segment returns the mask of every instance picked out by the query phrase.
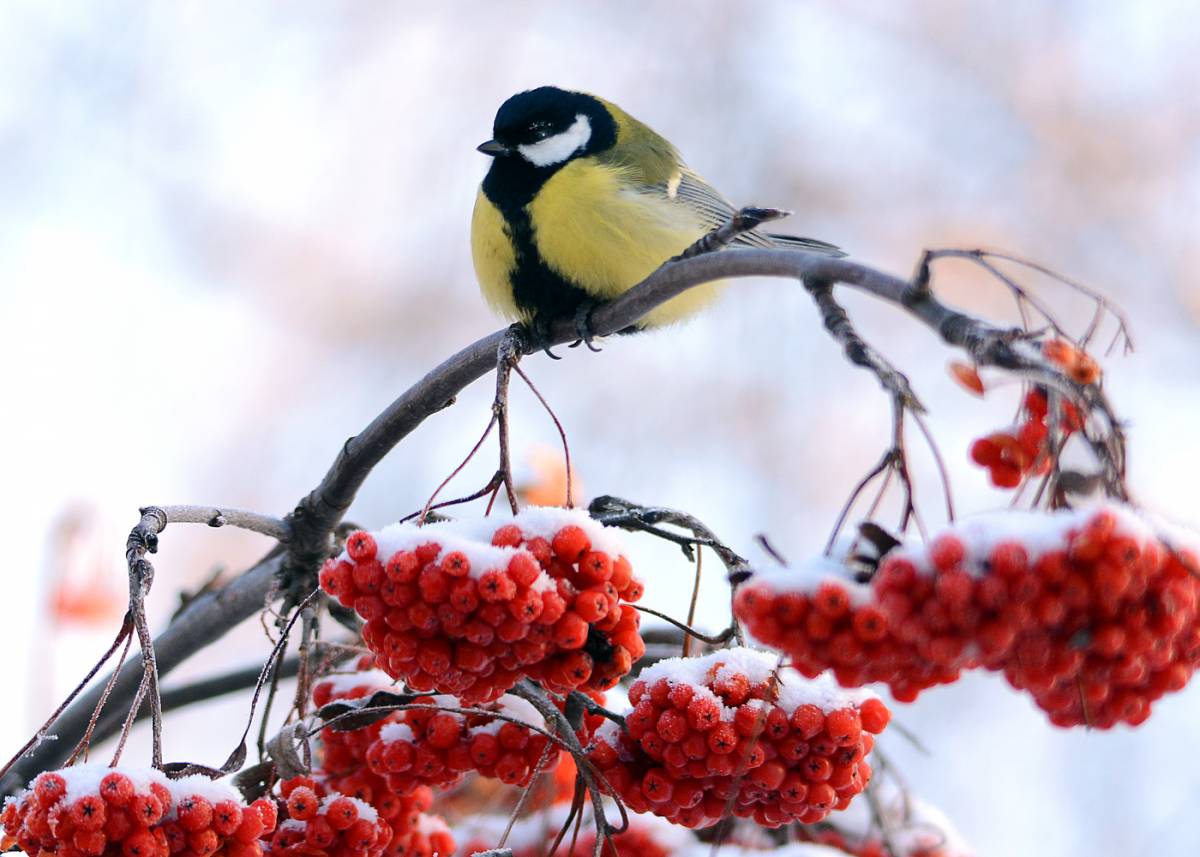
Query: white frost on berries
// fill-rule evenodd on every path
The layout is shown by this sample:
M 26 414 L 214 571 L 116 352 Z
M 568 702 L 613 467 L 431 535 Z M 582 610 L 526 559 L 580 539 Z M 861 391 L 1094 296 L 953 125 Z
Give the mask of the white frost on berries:
M 476 708 L 506 716 L 508 720 L 497 717 L 487 717 L 487 713 L 472 714 L 471 717 L 488 718 L 482 723 L 467 729 L 468 735 L 487 734 L 496 734 L 506 722 L 514 721 L 543 729 L 545 720 L 532 704 L 522 698 L 509 694 L 504 695 L 494 702 L 475 706 L 467 706 L 459 699 L 451 695 L 433 695 L 427 705 L 453 709 Z M 417 742 L 408 723 L 386 723 L 380 730 L 378 737 L 386 743 L 397 741 Z M 448 715 L 463 723 L 467 716 L 454 711 L 432 712 Z
M 756 569 L 748 584 L 763 584 L 775 592 L 796 592 L 811 594 L 817 591 L 823 583 L 832 583 L 841 586 L 847 593 L 852 606 L 856 607 L 872 602 L 874 597 L 870 584 L 856 581 L 854 570 L 848 566 L 845 559 L 850 550 L 855 547 L 853 539 L 839 540 L 829 555 L 820 555 L 808 558 L 797 566 L 774 566 L 762 569 Z
M 391 557 L 401 551 L 412 551 L 421 546 L 434 543 L 441 547 L 437 557 L 439 561 L 449 553 L 460 552 L 466 556 L 470 566 L 468 577 L 479 579 L 488 571 L 505 571 L 512 557 L 524 551 L 511 547 L 498 547 L 490 543 L 492 533 L 498 525 L 493 522 L 484 530 L 479 529 L 479 521 L 451 520 L 433 523 L 420 527 L 410 523 L 396 523 L 372 533 L 377 546 L 377 559 L 385 566 Z M 543 571 L 532 587 L 538 591 L 542 576 L 547 579 L 542 588 L 553 585 Z M 338 559 L 353 563 L 347 550 Z
M 495 704 L 499 709 L 499 713 L 525 724 L 539 728 L 544 728 L 545 720 L 533 705 L 526 700 L 506 693 L 498 699 Z M 506 722 L 511 721 L 493 718 L 486 722 L 469 730 L 469 735 L 484 734 L 496 734 Z
M 343 795 L 337 792 L 330 792 L 321 802 L 318 815 L 327 815 L 330 806 L 335 800 L 344 799 L 353 803 L 358 813 L 358 819 L 374 824 L 378 818 L 378 814 L 374 807 L 362 800 L 357 798 Z
M 234 801 L 239 807 L 244 806 L 241 794 L 229 783 L 223 780 L 214 780 L 202 774 L 193 774 L 179 779 L 167 780 L 166 785 L 172 796 L 173 806 L 167 818 L 174 818 L 180 802 L 191 797 L 200 797 L 214 805 L 223 801 Z
M 396 687 L 397 682 L 384 671 L 377 669 L 373 669 L 349 673 L 336 673 L 323 677 L 314 685 L 314 689 L 323 685 L 330 687 L 332 699 L 340 699 L 360 688 L 367 688 L 368 695 L 378 690 L 390 690 Z
M 409 724 L 405 723 L 390 722 L 382 726 L 378 734 L 378 739 L 385 743 L 391 743 L 401 741 L 411 743 L 415 743 L 415 736 Z
M 66 784 L 65 799 L 68 803 L 89 795 L 99 795 L 101 780 L 110 773 L 117 772 L 126 776 L 132 784 L 136 793 L 143 794 L 150 794 L 150 786 L 155 783 L 170 788 L 170 783 L 163 773 L 153 768 L 124 767 L 114 768 L 101 764 L 83 764 L 62 769 L 52 772 L 62 777 Z
M 790 714 L 802 705 L 813 704 L 826 713 L 841 709 L 860 707 L 866 700 L 878 698 L 876 694 L 866 688 L 842 689 L 828 672 L 809 680 L 793 668 L 782 666 L 780 656 L 771 652 L 748 648 L 731 648 L 700 657 L 665 659 L 642 671 L 637 678 L 649 687 L 662 678 L 672 686 L 684 684 L 694 687 L 694 697 L 708 698 L 719 704 L 722 721 L 732 721 L 737 709 L 726 706 L 718 695 L 712 692 L 711 687 L 715 682 L 737 675 L 745 676 L 750 685 L 766 682 L 774 675 L 778 677 L 777 698 L 774 704 L 756 700 L 747 701 L 751 705 L 777 705 Z M 620 727 L 607 719 L 596 731 L 595 735 L 619 751 L 621 747 L 618 738 Z
M 613 527 L 606 527 L 590 517 L 585 510 L 535 506 L 523 509 L 515 516 L 494 515 L 483 520 L 490 522 L 491 532 L 506 523 L 516 524 L 528 538 L 539 537 L 551 541 L 557 532 L 567 526 L 578 526 L 586 533 L 591 545 L 590 550 L 606 552 L 614 559 L 624 553 L 624 542 L 621 529 Z
M 778 705 L 790 714 L 800 705 L 815 704 L 825 712 L 859 706 L 868 699 L 876 698 L 876 694 L 864 689 L 843 689 L 829 676 L 824 674 L 816 679 L 807 679 L 791 667 L 782 667 L 778 654 L 749 648 L 733 648 L 694 658 L 674 658 L 661 661 L 641 672 L 637 678 L 649 686 L 662 677 L 670 684 L 688 684 L 698 689 L 736 674 L 744 675 L 751 685 L 769 681 L 773 675 L 778 675 Z
M 931 569 L 930 551 L 941 536 L 952 536 L 962 543 L 965 553 L 964 570 L 978 577 L 988 572 L 986 562 L 994 549 L 1001 544 L 1018 543 L 1024 548 L 1031 563 L 1045 554 L 1068 549 L 1070 533 L 1080 531 L 1090 519 L 1102 512 L 1111 513 L 1116 523 L 1115 532 L 1131 538 L 1141 545 L 1155 539 L 1154 527 L 1138 512 L 1126 505 L 1110 502 L 1093 506 L 1048 512 L 1005 510 L 976 515 L 956 522 L 933 534 L 929 541 L 908 543 L 888 555 L 909 559 L 920 569 Z
M 449 826 L 443 818 L 439 816 L 426 813 L 422 813 L 418 816 L 414 830 L 423 835 L 428 836 L 438 833 L 443 833 L 450 834 L 451 830 Z

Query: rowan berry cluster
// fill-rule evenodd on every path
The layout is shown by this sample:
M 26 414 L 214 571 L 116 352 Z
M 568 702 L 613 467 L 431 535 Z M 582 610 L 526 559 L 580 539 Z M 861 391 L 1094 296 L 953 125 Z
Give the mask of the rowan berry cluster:
M 556 762 L 558 750 L 551 748 L 549 758 L 543 759 L 548 747 L 548 737 L 528 727 L 539 727 L 543 720 L 531 704 L 520 698 L 506 695 L 484 707 L 505 719 L 476 713 L 468 715 L 422 708 L 404 711 L 400 721 L 386 724 L 368 750 L 366 758 L 372 772 L 385 778 L 391 791 L 402 794 L 417 786 L 446 787 L 458 782 L 466 772 L 474 770 L 484 776 L 495 778 L 508 785 L 526 786 L 541 763 L 543 769 Z M 461 709 L 461 702 L 452 696 L 419 697 L 413 704 Z
M 339 731 L 327 726 L 322 730 L 318 756 L 317 774 L 322 788 L 363 802 L 373 808 L 391 828 L 391 839 L 383 852 L 386 857 L 430 857 L 435 851 L 444 857 L 453 851 L 452 838 L 443 820 L 428 813 L 433 804 L 433 791 L 427 786 L 415 784 L 402 790 L 390 788 L 386 778 L 372 771 L 367 762 L 368 752 L 386 726 L 400 722 L 402 714 L 395 712 L 375 723 L 354 730 Z M 360 659 L 357 672 L 329 676 L 317 682 L 313 689 L 313 701 L 319 707 L 340 699 L 361 699 L 381 690 L 395 690 L 391 677 L 381 671 L 372 668 L 374 657 Z M 443 850 L 446 846 L 448 841 L 452 851 Z
M 282 820 L 270 840 L 270 853 L 290 857 L 310 857 L 315 853 L 330 857 L 377 857 L 385 853 L 392 841 L 393 833 L 391 826 L 373 807 L 364 801 L 327 790 L 320 781 L 307 777 L 296 777 L 280 783 L 280 792 L 285 801 L 286 819 Z
M 911 702 L 923 688 L 957 681 L 962 669 L 923 657 L 914 644 L 896 634 L 869 584 L 856 581 L 843 563 L 822 557 L 786 576 L 779 572 L 759 574 L 736 590 L 733 612 L 757 641 L 787 654 L 793 667 L 806 677 L 815 678 L 830 669 L 843 687 L 855 687 L 874 682 L 886 683 L 896 699 Z
M 530 508 L 500 526 L 492 520 L 443 522 L 420 527 L 400 523 L 375 534 L 356 532 L 348 538 L 346 552 L 325 564 L 320 577 L 323 589 L 366 620 L 362 639 L 376 654 L 380 667 L 419 692 L 450 693 L 469 703 L 494 701 L 524 677 L 535 678 L 553 692 L 611 688 L 644 652 L 637 613 L 626 605 L 640 599 L 643 589 L 608 531 L 577 511 Z
M 1043 343 L 1042 350 L 1045 357 L 1065 370 L 1069 377 L 1077 383 L 1085 385 L 1094 384 L 1100 379 L 1101 371 L 1098 363 L 1082 349 L 1063 339 L 1051 339 Z
M 970 458 L 977 464 L 988 469 L 991 482 L 997 487 L 1009 489 L 1018 487 L 1027 476 L 1046 474 L 1052 465 L 1051 428 L 1057 424 L 1060 445 L 1072 434 L 1080 430 L 1083 424 L 1079 411 L 1070 402 L 1062 402 L 1061 417 L 1048 423 L 1048 399 L 1045 389 L 1035 387 L 1026 395 L 1023 405 L 1023 421 L 1015 429 L 995 432 L 974 442 L 970 449 Z
M 822 621 L 787 623 L 802 610 L 828 615 L 838 584 L 826 581 L 809 594 L 781 587 L 777 576 L 753 583 L 737 597 L 738 613 L 754 635 L 788 653 L 803 672 L 830 665 L 842 682 L 887 681 L 897 698 L 908 702 L 925 686 L 929 674 L 950 676 L 975 666 L 1002 673 L 1015 688 L 1028 691 L 1056 725 L 1110 728 L 1120 722 L 1137 725 L 1149 717 L 1151 704 L 1165 693 L 1184 688 L 1200 659 L 1200 588 L 1195 550 L 1168 546 L 1127 508 L 1109 504 L 1090 510 L 1046 514 L 1009 512 L 967 520 L 942 534 L 926 546 L 897 549 L 884 559 L 870 586 L 846 591 L 834 634 L 843 634 L 862 610 L 883 618 L 883 639 L 904 655 L 890 660 L 886 646 L 861 653 L 868 666 L 860 671 L 839 667 L 836 653 L 843 650 Z
M 750 649 L 729 649 L 703 657 L 663 661 L 644 671 L 630 689 L 631 710 L 625 714 L 625 732 L 609 721 L 599 727 L 589 756 L 630 808 L 638 812 L 648 811 L 690 828 L 711 825 L 730 814 L 753 819 L 762 826 L 775 827 L 795 821 L 814 824 L 836 809 L 844 809 L 868 782 L 872 770 L 865 758 L 891 715 L 882 702 L 866 692 L 839 692 L 829 680 L 809 681 L 794 670 L 779 668 L 775 655 Z
M 156 770 L 83 765 L 40 774 L 30 789 L 6 803 L 2 817 L 5 834 L 31 857 L 207 857 L 220 853 L 232 857 L 262 857 L 259 839 L 276 828 L 276 807 L 270 800 L 260 799 L 247 806 L 235 790 L 198 775 L 172 781 Z

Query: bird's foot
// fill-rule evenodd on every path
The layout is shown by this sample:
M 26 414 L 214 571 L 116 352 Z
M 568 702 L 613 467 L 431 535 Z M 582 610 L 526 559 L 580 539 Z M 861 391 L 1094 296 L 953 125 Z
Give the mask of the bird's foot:
M 591 301 L 585 301 L 580 303 L 575 312 L 574 321 L 576 333 L 579 338 L 568 347 L 574 348 L 583 343 L 591 352 L 599 352 L 603 350 L 594 345 L 595 336 L 590 319 L 593 310 L 597 304 Z
M 524 325 L 531 348 L 542 350 L 550 359 L 558 360 L 562 358 L 551 350 L 551 344 L 550 333 L 553 319 L 542 313 L 536 313 L 530 322 Z

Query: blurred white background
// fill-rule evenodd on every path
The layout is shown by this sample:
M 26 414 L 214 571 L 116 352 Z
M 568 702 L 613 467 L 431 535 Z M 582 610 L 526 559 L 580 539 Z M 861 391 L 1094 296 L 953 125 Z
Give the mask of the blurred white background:
M 1130 421 L 1132 485 L 1145 506 L 1196 527 L 1200 451 L 1193 439 L 1200 413 L 1200 110 L 1200 35 L 1188 2 L 738 2 L 242 3 L 66 3 L 8 0 L 0 8 L 0 351 L 4 416 L 2 523 L 7 559 L 8 700 L 0 717 L 0 747 L 15 749 L 110 639 L 121 612 L 123 538 L 144 503 L 216 502 L 283 514 L 318 481 L 343 441 L 434 363 L 497 326 L 477 294 L 467 248 L 469 215 L 495 108 L 511 93 L 546 82 L 601 93 L 660 130 L 733 201 L 794 208 L 790 230 L 839 243 L 860 259 L 904 275 L 924 247 L 986 245 L 1018 251 L 1093 285 L 1129 309 L 1138 353 L 1107 364 L 1110 396 Z M 571 350 L 560 364 L 535 356 L 524 364 L 566 423 L 584 490 L 688 509 L 753 557 L 753 534 L 764 532 L 791 558 L 819 548 L 848 490 L 882 450 L 888 431 L 886 402 L 871 378 L 843 363 L 801 290 L 786 282 L 739 281 L 712 314 L 680 329 L 610 342 L 599 356 Z M 1162 701 L 1141 729 L 1062 733 L 994 676 L 930 691 L 897 717 L 930 747 L 926 757 L 897 737 L 885 743 L 916 791 L 948 812 L 983 857 L 1017 854 L 1102 855 L 1194 853 L 1200 841 L 1191 810 L 1200 782 L 1200 684 Z M 1010 421 L 1016 387 L 973 400 L 946 379 L 947 353 L 927 331 L 864 298 L 846 297 L 864 332 L 911 374 L 951 465 L 961 509 L 984 510 L 1007 502 L 965 458 L 969 439 Z M 391 453 L 362 492 L 350 518 L 375 527 L 418 508 L 483 430 L 491 394 L 481 382 Z M 172 526 L 160 551 L 152 621 L 165 624 L 180 590 L 194 589 L 220 567 L 235 573 L 267 547 L 254 535 Z M 167 756 L 216 763 L 234 745 L 248 703 L 239 696 L 171 719 Z M 630 549 L 650 588 L 646 604 L 682 614 L 690 569 L 677 552 L 638 539 Z M 964 266 L 945 263 L 934 283 L 948 300 L 999 320 L 1013 320 L 1007 295 Z M 262 659 L 267 645 L 253 622 L 173 674 L 167 684 Z M 519 459 L 556 438 L 535 400 L 517 387 L 514 435 Z M 705 625 L 720 627 L 727 592 L 711 560 L 703 597 Z M 916 452 L 926 517 L 941 517 L 930 459 Z M 1087 309 L 1045 281 L 1037 288 L 1083 328 Z M 463 494 L 485 481 L 493 461 L 486 454 L 449 489 Z

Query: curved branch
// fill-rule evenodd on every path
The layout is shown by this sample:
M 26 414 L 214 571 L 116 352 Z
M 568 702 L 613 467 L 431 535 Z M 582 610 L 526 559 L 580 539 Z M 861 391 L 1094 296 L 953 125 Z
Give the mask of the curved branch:
M 757 276 L 782 277 L 847 285 L 902 308 L 934 331 L 946 344 L 964 349 L 976 365 L 1003 368 L 1096 405 L 1107 415 L 1111 413 L 1098 390 L 1088 391 L 1071 381 L 1032 348 L 1021 348 L 1022 332 L 997 327 L 940 303 L 928 285 L 928 261 L 923 258 L 913 282 L 847 259 L 794 250 L 753 248 L 724 250 L 668 262 L 631 290 L 592 311 L 589 324 L 596 336 L 609 335 L 633 325 L 654 308 L 689 289 L 715 280 Z M 391 449 L 430 416 L 451 405 L 461 390 L 496 367 L 498 350 L 510 333 L 503 329 L 480 339 L 440 364 L 389 405 L 360 434 L 347 440 L 320 484 L 297 507 L 289 518 L 292 534 L 288 565 L 312 570 L 326 557 L 331 532 L 342 518 L 368 474 Z M 574 321 L 567 318 L 550 327 L 546 343 L 524 343 L 524 353 L 577 339 Z M 1119 483 L 1119 466 L 1111 481 Z

